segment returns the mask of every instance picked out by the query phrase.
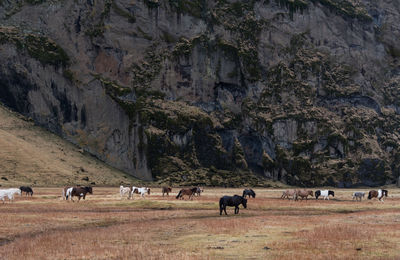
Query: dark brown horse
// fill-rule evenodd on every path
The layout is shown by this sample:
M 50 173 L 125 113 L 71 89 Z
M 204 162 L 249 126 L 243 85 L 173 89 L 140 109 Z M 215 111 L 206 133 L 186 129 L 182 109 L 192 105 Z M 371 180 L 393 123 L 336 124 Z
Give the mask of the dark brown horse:
M 80 201 L 81 197 L 84 199 L 85 199 L 87 193 L 93 194 L 92 193 L 92 187 L 88 187 L 86 186 L 84 187 L 73 187 L 72 191 L 71 192 L 71 199 L 73 202 L 73 196 L 77 196 L 78 197 L 78 201 Z
M 22 186 L 19 188 L 21 191 L 21 196 L 23 191 L 24 192 L 26 193 L 26 197 L 29 193 L 31 197 L 33 195 L 33 191 L 31 187 L 27 186 Z
M 179 199 L 184 199 L 184 195 L 190 196 L 189 197 L 189 199 L 193 199 L 193 197 L 197 190 L 197 187 L 189 189 L 181 189 L 176 197 L 176 199 L 181 198 Z
M 295 200 L 298 200 L 298 197 L 301 197 L 302 201 L 305 197 L 307 201 L 308 200 L 308 196 L 314 197 L 313 196 L 313 191 L 311 190 L 307 190 L 303 189 L 301 190 L 296 190 Z
M 380 190 L 382 189 L 378 190 L 379 191 L 373 190 L 369 191 L 368 198 L 368 199 L 377 198 L 378 198 L 378 200 L 383 202 L 384 201 L 383 199 L 384 195 L 386 198 L 388 194 L 388 191 L 386 190 Z
M 244 197 L 237 195 L 233 195 L 235 196 L 225 196 L 221 197 L 219 202 L 220 210 L 220 215 L 222 215 L 223 210 L 225 213 L 225 215 L 227 215 L 226 208 L 228 206 L 234 206 L 235 208 L 235 214 L 238 214 L 239 212 L 239 205 L 242 204 L 244 208 L 247 208 L 247 199 L 244 198 Z
M 164 197 L 165 192 L 167 195 L 168 197 L 169 195 L 169 193 L 172 192 L 172 188 L 170 187 L 162 187 L 162 196 Z

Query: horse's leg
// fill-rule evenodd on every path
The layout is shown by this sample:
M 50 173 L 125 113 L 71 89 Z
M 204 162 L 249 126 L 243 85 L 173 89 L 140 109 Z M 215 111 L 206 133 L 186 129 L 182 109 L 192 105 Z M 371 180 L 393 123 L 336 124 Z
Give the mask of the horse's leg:
M 225 214 L 226 216 L 227 214 L 226 209 L 226 205 L 224 203 L 223 207 Z

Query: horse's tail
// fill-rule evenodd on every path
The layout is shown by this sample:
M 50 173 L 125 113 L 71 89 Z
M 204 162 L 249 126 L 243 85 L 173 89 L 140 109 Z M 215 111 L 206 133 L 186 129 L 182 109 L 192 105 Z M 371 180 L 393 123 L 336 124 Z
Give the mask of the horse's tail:
M 223 205 L 223 198 L 220 198 L 219 204 L 220 208 L 221 209 Z
M 176 197 L 177 200 L 181 195 L 182 191 L 181 189 Z
M 368 195 L 368 199 L 369 199 L 373 198 L 371 196 L 371 190 Z

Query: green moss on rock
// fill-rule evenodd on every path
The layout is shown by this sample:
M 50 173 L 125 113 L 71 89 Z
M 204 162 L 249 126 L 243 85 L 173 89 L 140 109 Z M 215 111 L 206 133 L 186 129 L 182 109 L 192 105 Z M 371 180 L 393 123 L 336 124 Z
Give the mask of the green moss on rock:
M 52 65 L 57 67 L 61 66 L 64 67 L 68 66 L 70 62 L 70 58 L 67 54 L 60 46 L 50 39 L 44 36 L 32 34 L 25 34 L 21 32 L 17 29 L 12 27 L 0 27 L 0 43 L 9 43 L 14 44 L 17 48 L 21 50 L 25 50 L 31 57 L 39 61 L 44 65 Z

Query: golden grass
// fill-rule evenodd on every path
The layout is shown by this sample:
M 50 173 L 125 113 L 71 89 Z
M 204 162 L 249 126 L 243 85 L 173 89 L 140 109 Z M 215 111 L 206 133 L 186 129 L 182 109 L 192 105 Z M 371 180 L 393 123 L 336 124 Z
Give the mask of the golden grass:
M 281 190 L 256 189 L 257 197 L 248 201 L 248 209 L 241 209 L 239 215 L 233 215 L 233 208 L 228 209 L 228 216 L 220 216 L 217 203 L 220 196 L 227 194 L 240 194 L 241 189 L 206 189 L 204 195 L 191 201 L 176 200 L 174 196 L 162 197 L 160 192 L 155 189 L 153 194 L 143 199 L 136 196 L 133 200 L 120 199 L 117 188 L 94 188 L 94 195 L 88 195 L 87 200 L 73 203 L 60 200 L 60 188 L 37 188 L 33 198 L 18 197 L 14 203 L 0 204 L 0 259 L 172 259 L 298 259 L 399 259 L 400 229 L 400 192 L 394 189 L 389 191 L 390 196 L 383 203 L 375 201 L 351 202 L 351 190 L 337 190 L 335 200 L 326 201 L 314 200 L 298 202 L 279 199 Z

